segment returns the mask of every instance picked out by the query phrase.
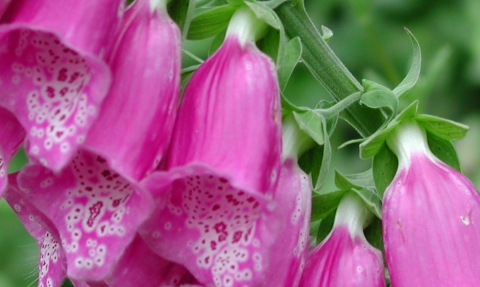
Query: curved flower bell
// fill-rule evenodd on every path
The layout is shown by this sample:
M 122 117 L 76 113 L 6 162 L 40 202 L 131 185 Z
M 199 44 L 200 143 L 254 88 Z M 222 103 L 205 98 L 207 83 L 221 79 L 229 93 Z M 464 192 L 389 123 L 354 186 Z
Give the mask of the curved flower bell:
M 258 20 L 248 8 L 240 8 L 234 15 L 229 25 L 225 41 L 216 53 L 202 64 L 189 81 L 180 106 L 166 163 L 167 172 L 158 172 L 151 175 L 143 183 L 146 188 L 156 191 L 156 210 L 139 232 L 152 250 L 169 260 L 182 264 L 205 286 L 258 286 L 259 282 L 263 282 L 273 242 L 278 225 L 270 224 L 269 217 L 274 206 L 268 206 L 279 176 L 281 142 L 279 93 L 275 67 L 272 60 L 258 50 L 254 43 Z
M 0 198 L 2 197 L 3 191 L 6 188 L 8 180 L 8 166 L 11 159 L 21 144 L 25 135 L 24 131 L 20 124 L 16 119 L 15 116 L 5 109 L 0 107 Z
M 408 122 L 400 125 L 387 141 L 388 145 L 398 157 L 399 165 L 395 178 L 386 190 L 383 203 L 383 233 L 387 264 L 393 286 L 398 287 L 421 286 L 429 287 L 456 286 L 480 286 L 480 261 L 478 257 L 480 250 L 480 195 L 472 183 L 462 174 L 442 162 L 432 154 L 428 147 L 425 131 L 415 122 Z
M 300 285 L 302 287 L 330 287 L 334 286 L 353 287 L 382 287 L 386 286 L 384 275 L 384 266 L 381 252 L 370 245 L 367 241 L 363 232 L 366 222 L 372 217 L 372 213 L 366 208 L 362 200 L 355 193 L 351 192 L 343 197 L 339 205 L 335 218 L 333 229 L 327 238 L 317 247 L 312 252 L 307 260 L 303 273 Z
M 44 165 L 56 171 L 65 166 L 75 153 L 79 145 L 84 142 L 88 131 L 98 113 L 99 107 L 110 86 L 111 78 L 109 69 L 102 58 L 104 53 L 111 48 L 112 34 L 115 34 L 123 9 L 125 0 L 107 0 L 103 1 L 91 0 L 80 1 L 70 0 L 59 1 L 49 0 L 14 0 L 8 10 L 0 22 L 0 91 L 0 105 L 15 114 L 28 135 L 26 149 L 29 155 Z
M 84 147 L 105 158 L 113 169 L 128 178 L 138 181 L 151 171 L 157 167 L 164 153 L 172 131 L 176 113 L 180 80 L 181 46 L 181 38 L 179 29 L 166 12 L 166 1 L 137 0 L 125 13 L 115 45 L 108 61 L 113 73 L 113 79 L 112 86 L 100 110 L 99 116 L 90 130 Z
M 84 281 L 73 279 L 72 281 L 76 287 L 95 287 L 99 286 L 122 287 L 151 286 L 184 286 L 184 284 L 193 284 L 197 282 L 183 266 L 168 261 L 153 253 L 137 234 L 123 253 L 110 274 L 102 281 Z M 5 194 L 5 198 L 31 235 L 37 239 L 40 249 L 38 287 L 60 287 L 66 275 L 66 252 L 62 247 L 62 241 L 57 230 L 49 219 L 41 212 L 29 203 L 27 193 L 19 188 L 16 181 L 17 173 L 9 176 L 11 182 Z M 97 252 L 102 249 L 101 245 L 93 246 L 91 241 L 90 247 Z
M 55 173 L 39 164 L 32 163 L 23 168 L 18 174 L 17 179 L 19 188 L 23 193 L 24 201 L 38 210 L 50 221 L 58 233 L 67 263 L 67 276 L 80 281 L 102 281 L 110 275 L 114 267 L 127 247 L 134 238 L 139 224 L 143 222 L 151 212 L 153 207 L 150 194 L 134 183 L 128 181 L 109 168 L 104 159 L 85 151 L 79 151 L 68 165 L 60 173 Z

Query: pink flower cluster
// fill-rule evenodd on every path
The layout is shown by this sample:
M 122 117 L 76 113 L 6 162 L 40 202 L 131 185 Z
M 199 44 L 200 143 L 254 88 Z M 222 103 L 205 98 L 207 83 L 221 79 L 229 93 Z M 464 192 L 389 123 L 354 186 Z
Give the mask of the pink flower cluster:
M 258 19 L 250 9 L 243 7 L 237 10 L 230 21 L 223 45 L 194 71 L 180 98 L 181 32 L 167 12 L 165 0 L 138 0 L 126 8 L 124 0 L 14 0 L 0 0 L 0 194 L 11 206 L 32 236 L 36 237 L 40 250 L 38 287 L 59 287 L 67 276 L 75 286 L 205 286 L 226 287 L 285 286 L 386 286 L 382 253 L 367 242 L 363 230 L 372 216 L 361 199 L 350 191 L 340 202 L 332 231 L 325 241 L 309 252 L 311 197 L 311 179 L 298 167 L 295 155 L 282 158 L 282 119 L 276 67 L 271 59 L 256 47 Z M 480 286 L 480 261 L 476 258 L 480 253 L 480 196 L 474 186 L 462 175 L 438 160 L 429 151 L 423 130 L 413 122 L 399 127 L 387 143 L 400 159 L 397 175 L 386 192 L 383 209 L 383 226 L 386 261 L 392 284 L 396 287 Z M 21 146 L 27 151 L 29 163 L 17 173 L 8 174 L 8 164 Z

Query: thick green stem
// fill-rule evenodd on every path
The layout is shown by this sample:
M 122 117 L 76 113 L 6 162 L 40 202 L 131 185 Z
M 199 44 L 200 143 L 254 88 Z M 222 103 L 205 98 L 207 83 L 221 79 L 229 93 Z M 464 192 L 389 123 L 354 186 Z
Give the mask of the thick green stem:
M 313 74 L 337 101 L 339 101 L 350 95 L 363 90 L 362 86 L 354 77 L 338 58 L 323 39 L 309 18 L 305 11 L 301 1 L 297 1 L 297 5 L 292 5 L 292 2 L 289 1 L 282 4 L 275 9 L 285 28 L 287 37 L 292 38 L 298 35 L 303 45 L 302 59 L 305 64 Z M 381 111 L 368 108 L 357 103 L 349 106 L 344 112 L 342 116 L 364 137 L 371 135 L 381 126 L 385 119 Z

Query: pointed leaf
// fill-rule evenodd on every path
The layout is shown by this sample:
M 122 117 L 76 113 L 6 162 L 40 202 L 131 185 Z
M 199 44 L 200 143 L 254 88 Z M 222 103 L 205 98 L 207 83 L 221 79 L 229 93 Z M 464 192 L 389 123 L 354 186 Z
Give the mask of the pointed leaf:
M 416 83 L 419 77 L 421 68 L 421 51 L 420 46 L 417 40 L 414 36 L 409 30 L 405 28 L 405 30 L 410 38 L 413 48 L 413 55 L 412 64 L 407 75 L 397 87 L 393 89 L 393 93 L 399 98 L 408 92 Z
M 283 57 L 283 61 L 282 65 L 278 69 L 279 81 L 281 89 L 282 90 L 285 88 L 292 73 L 297 64 L 301 60 L 302 47 L 301 40 L 297 37 L 295 37 L 286 44 L 284 50 L 285 56 Z
M 245 1 L 244 3 L 253 11 L 257 18 L 261 19 L 262 20 L 267 24 L 273 28 L 279 30 L 277 29 L 281 29 L 282 25 L 281 22 L 278 18 L 274 11 L 266 6 L 261 2 L 253 2 Z
M 337 208 L 335 208 L 320 221 L 320 223 L 316 237 L 316 242 L 322 242 L 330 233 L 332 229 L 335 218 Z
M 434 116 L 422 114 L 415 116 L 415 121 L 431 134 L 446 140 L 457 140 L 463 138 L 467 132 L 469 128 L 468 126 L 446 119 L 441 118 Z
M 308 110 L 304 112 L 293 112 L 294 117 L 300 129 L 312 138 L 317 144 L 322 145 L 325 143 L 325 139 L 324 128 L 325 121 L 323 117 L 317 113 L 312 110 Z
M 207 38 L 212 37 L 225 30 L 231 17 L 235 11 L 237 7 L 230 5 L 224 5 L 213 8 L 198 15 L 191 21 L 190 27 L 188 33 L 187 38 L 191 40 L 198 40 Z
M 322 194 L 314 193 L 312 200 L 312 213 L 311 220 L 314 221 L 321 220 L 332 212 L 337 209 L 339 203 L 342 197 L 346 194 L 346 190 L 341 190 Z
M 448 140 L 431 133 L 427 132 L 427 139 L 429 147 L 433 154 L 439 158 L 443 162 L 461 172 L 461 167 L 459 159 L 455 148 L 452 142 Z
M 390 184 L 394 177 L 397 171 L 398 164 L 398 160 L 394 153 L 385 145 L 384 145 L 377 154 L 373 157 L 372 170 L 376 188 L 379 195 L 380 199 L 383 199 L 383 195 L 386 188 Z

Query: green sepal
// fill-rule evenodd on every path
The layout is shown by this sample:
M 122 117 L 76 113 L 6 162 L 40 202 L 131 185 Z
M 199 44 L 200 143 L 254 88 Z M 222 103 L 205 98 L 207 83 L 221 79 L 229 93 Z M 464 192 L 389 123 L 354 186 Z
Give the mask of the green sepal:
M 302 45 L 299 37 L 295 37 L 286 44 L 284 48 L 284 55 L 282 63 L 278 66 L 277 70 L 279 82 L 280 89 L 283 91 L 287 85 L 289 79 L 295 67 L 301 59 L 302 49 Z
M 259 19 L 264 21 L 265 23 L 273 28 L 278 30 L 282 28 L 282 24 L 280 20 L 274 11 L 266 6 L 264 3 L 260 2 L 253 2 L 245 1 L 244 3 L 249 7 L 256 16 Z
M 237 8 L 232 5 L 223 5 L 208 10 L 197 15 L 191 22 L 187 37 L 188 39 L 193 40 L 198 40 L 213 37 L 225 30 L 227 28 L 229 21 Z
M 414 117 L 415 121 L 429 133 L 446 140 L 457 140 L 463 138 L 468 131 L 469 127 L 463 124 L 459 123 L 449 120 L 430 115 L 421 114 Z
M 331 149 L 329 140 L 327 140 L 324 146 L 316 145 L 308 150 L 300 156 L 299 161 L 298 161 L 301 168 L 308 174 L 309 174 L 312 180 L 312 185 L 314 190 L 319 190 L 323 185 L 328 172 L 331 159 Z
M 327 27 L 322 25 L 321 28 L 322 34 L 322 38 L 325 42 L 329 43 L 328 42 L 333 36 L 333 31 L 331 30 Z
M 222 45 L 224 41 L 226 33 L 226 29 L 224 29 L 224 30 L 220 32 L 213 38 L 211 43 L 210 44 L 208 52 L 208 55 L 211 55 L 215 53 Z
M 336 210 L 340 202 L 341 198 L 346 194 L 347 190 L 338 190 L 340 191 L 328 192 L 330 193 L 321 194 L 314 192 L 312 198 L 312 204 L 311 221 L 317 221 L 322 219 L 327 216 L 332 212 Z
M 350 190 L 354 192 L 362 199 L 369 210 L 376 216 L 381 219 L 381 200 L 374 188 L 374 182 L 372 172 L 373 171 L 369 170 L 368 171 L 361 173 L 349 175 L 343 175 L 339 172 L 335 170 L 335 184 L 339 189 L 346 190 Z
M 375 218 L 372 222 L 368 227 L 364 229 L 364 233 L 367 240 L 372 246 L 378 249 L 383 252 L 384 250 L 383 238 L 382 229 L 382 222 L 379 218 Z
M 321 220 L 319 226 L 316 238 L 316 242 L 318 243 L 323 241 L 331 232 L 334 223 L 336 212 L 336 207 L 333 211 Z
M 392 91 L 386 87 L 379 84 L 373 81 L 368 80 L 364 79 L 362 83 L 365 92 L 364 92 L 360 100 L 360 103 L 369 107 L 377 109 L 382 108 L 387 108 L 390 112 L 388 117 L 387 122 L 397 114 L 399 104 L 398 99 Z
M 360 157 L 364 159 L 370 158 L 376 155 L 381 149 L 385 144 L 386 139 L 391 131 L 401 122 L 406 119 L 414 117 L 417 111 L 418 106 L 418 102 L 416 100 L 406 108 L 389 123 L 387 124 L 385 128 L 380 130 L 376 132 L 359 145 L 360 151 Z
M 455 148 L 452 142 L 438 136 L 427 131 L 427 141 L 430 149 L 432 153 L 442 161 L 448 165 L 461 172 L 461 167 L 459 159 Z
M 411 32 L 406 28 L 405 29 L 412 43 L 413 51 L 413 57 L 411 66 L 406 76 L 402 81 L 397 87 L 393 89 L 393 93 L 399 98 L 405 94 L 413 88 L 418 80 L 420 74 L 421 66 L 421 53 L 420 44 Z
M 318 145 L 323 145 L 325 142 L 325 138 L 329 136 L 324 133 L 324 127 L 326 123 L 325 119 L 320 115 L 314 111 L 309 109 L 305 111 L 299 112 L 293 111 L 293 115 L 300 129 L 312 138 Z
M 272 28 L 269 28 L 265 34 L 257 43 L 258 48 L 261 50 L 269 56 L 275 61 L 279 58 L 280 46 L 284 47 L 285 43 L 282 42 L 281 35 L 280 31 Z M 278 71 L 278 67 L 277 65 L 277 69 Z
M 398 167 L 398 160 L 394 153 L 385 145 L 383 145 L 379 152 L 374 156 L 372 164 L 372 168 L 375 185 L 377 192 L 380 198 L 383 199 L 384 193 L 386 189 L 393 179 L 397 171 Z

